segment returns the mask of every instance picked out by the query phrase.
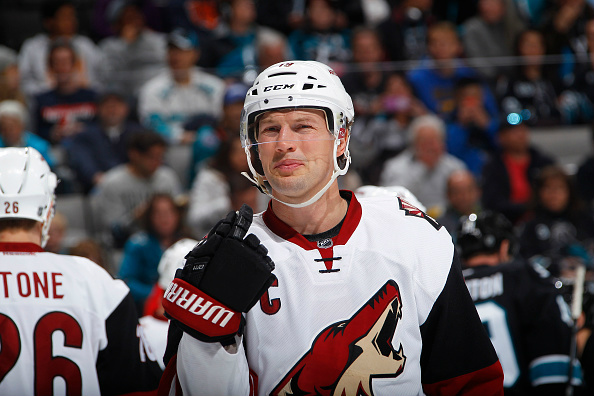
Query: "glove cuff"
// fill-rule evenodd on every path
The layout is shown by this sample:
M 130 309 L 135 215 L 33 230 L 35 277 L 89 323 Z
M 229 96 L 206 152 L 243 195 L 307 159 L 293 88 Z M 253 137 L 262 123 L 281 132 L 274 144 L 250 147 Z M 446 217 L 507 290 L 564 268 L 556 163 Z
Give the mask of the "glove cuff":
M 176 277 L 168 287 L 164 294 L 163 305 L 166 312 L 174 319 L 203 336 L 204 337 L 195 337 L 204 341 L 211 342 L 219 341 L 234 336 L 240 329 L 242 314 L 226 306 L 192 285 Z

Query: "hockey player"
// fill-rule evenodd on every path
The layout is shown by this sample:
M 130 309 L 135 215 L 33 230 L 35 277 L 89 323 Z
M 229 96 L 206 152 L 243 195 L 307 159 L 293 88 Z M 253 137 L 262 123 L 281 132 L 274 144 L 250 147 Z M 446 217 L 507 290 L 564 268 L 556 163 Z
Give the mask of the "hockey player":
M 36 149 L 28 148 L 0 148 L 0 394 L 12 396 L 45 395 L 116 395 L 156 393 L 161 371 L 150 350 L 145 348 L 143 336 L 128 287 L 121 280 L 115 280 L 101 267 L 85 258 L 48 253 L 43 250 L 54 211 L 54 192 L 57 182 L 56 176 Z
M 172 321 L 166 360 L 168 364 L 159 389 L 165 394 L 204 395 L 294 395 L 298 394 L 341 395 L 502 395 L 502 369 L 468 294 L 450 236 L 444 228 L 404 199 L 387 194 L 358 199 L 352 192 L 339 190 L 336 178 L 346 173 L 350 159 L 348 148 L 349 132 L 354 116 L 352 101 L 334 71 L 324 64 L 312 61 L 298 61 L 275 64 L 260 74 L 246 96 L 240 131 L 254 183 L 273 199 L 265 212 L 254 216 L 247 205 L 220 221 L 186 257 L 186 263 L 166 290 L 163 304 Z
M 514 258 L 515 239 L 511 223 L 501 214 L 487 211 L 479 215 L 472 214 L 462 219 L 458 228 L 457 247 L 461 255 L 465 280 L 483 323 L 488 330 L 504 371 L 505 395 L 563 395 L 568 385 L 572 317 L 561 293 L 554 287 L 554 282 L 546 270 L 539 266 L 534 266 Z M 578 364 L 572 370 L 572 386 L 581 384 L 581 372 Z

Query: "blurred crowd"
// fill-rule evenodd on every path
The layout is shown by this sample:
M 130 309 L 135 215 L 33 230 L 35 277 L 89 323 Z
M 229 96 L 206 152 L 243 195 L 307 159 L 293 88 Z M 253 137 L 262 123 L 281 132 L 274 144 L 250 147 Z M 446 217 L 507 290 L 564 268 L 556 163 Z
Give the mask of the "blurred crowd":
M 515 225 L 524 257 L 536 261 L 560 277 L 579 259 L 592 269 L 594 252 L 594 157 L 590 155 L 572 171 L 531 145 L 531 129 L 550 126 L 591 125 L 594 120 L 594 3 L 584 0 L 479 0 L 453 1 L 410 0 L 169 0 L 98 0 L 94 2 L 39 0 L 40 31 L 12 48 L 0 42 L 0 146 L 32 146 L 39 150 L 60 178 L 58 194 L 82 196 L 93 228 L 86 236 L 67 240 L 68 216 L 57 213 L 48 250 L 88 255 L 128 283 L 141 310 L 158 278 L 157 267 L 164 250 L 183 238 L 199 239 L 228 211 L 248 202 L 257 212 L 266 208 L 267 200 L 241 174 L 248 167 L 238 133 L 243 100 L 257 73 L 270 65 L 292 59 L 318 60 L 333 67 L 353 99 L 356 117 L 351 137 L 352 167 L 348 175 L 339 179 L 342 187 L 356 191 L 363 186 L 400 186 L 408 189 L 429 212 L 450 230 L 454 238 L 459 216 L 490 210 L 502 213 Z M 168 153 L 186 153 L 188 159 L 180 172 L 165 161 Z M 93 5 L 83 19 L 81 4 Z

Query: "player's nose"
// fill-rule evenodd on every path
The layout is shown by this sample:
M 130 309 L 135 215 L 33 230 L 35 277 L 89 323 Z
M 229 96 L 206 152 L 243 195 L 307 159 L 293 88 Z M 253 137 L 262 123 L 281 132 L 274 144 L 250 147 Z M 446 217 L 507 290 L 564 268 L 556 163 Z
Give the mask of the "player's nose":
M 295 132 L 287 125 L 283 125 L 280 130 L 278 136 L 276 143 L 276 147 L 277 151 L 290 151 L 295 149 L 296 139 L 297 141 L 297 136 Z

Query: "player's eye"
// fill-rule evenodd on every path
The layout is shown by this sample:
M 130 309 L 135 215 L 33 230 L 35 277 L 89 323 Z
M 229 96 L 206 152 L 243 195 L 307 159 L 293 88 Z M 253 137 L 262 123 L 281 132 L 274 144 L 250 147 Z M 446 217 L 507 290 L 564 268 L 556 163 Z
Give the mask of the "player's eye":
M 264 127 L 261 131 L 261 133 L 265 134 L 269 134 L 278 132 L 279 130 L 279 128 L 274 126 L 267 126 L 269 127 Z
M 309 132 L 313 130 L 314 129 L 312 125 L 308 124 L 300 124 L 296 126 L 295 130 L 299 132 Z

